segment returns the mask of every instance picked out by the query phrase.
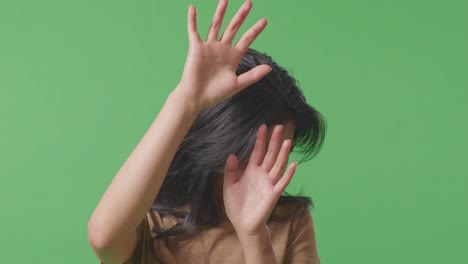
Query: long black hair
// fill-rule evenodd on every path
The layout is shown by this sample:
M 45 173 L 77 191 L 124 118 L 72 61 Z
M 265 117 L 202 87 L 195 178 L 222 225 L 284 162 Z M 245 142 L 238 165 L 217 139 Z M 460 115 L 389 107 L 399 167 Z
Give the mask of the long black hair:
M 319 152 L 324 142 L 326 127 L 326 122 L 323 116 L 314 108 L 308 104 L 301 90 L 297 85 L 296 80 L 282 67 L 277 64 L 269 55 L 261 53 L 253 49 L 249 49 L 245 54 L 236 70 L 236 76 L 241 74 L 260 64 L 268 64 L 274 69 L 259 81 L 226 100 L 202 111 L 197 117 L 178 149 L 170 166 L 164 181 L 151 209 L 156 211 L 161 215 L 170 215 L 180 220 L 177 224 L 171 227 L 158 230 L 155 239 L 167 238 L 175 235 L 193 233 L 202 225 L 215 225 L 219 223 L 223 214 L 223 201 L 212 197 L 219 197 L 225 163 L 229 154 L 234 153 L 237 157 L 240 164 L 247 160 L 254 146 L 257 131 L 261 124 L 265 123 L 268 127 L 278 124 L 284 124 L 291 119 L 295 121 L 295 129 L 293 143 L 294 151 L 303 154 L 300 163 L 312 159 Z M 281 221 L 287 219 L 294 214 L 307 212 L 309 206 L 314 206 L 311 198 L 302 196 L 292 196 L 286 192 L 279 199 L 277 205 L 292 204 L 293 208 L 288 216 L 282 217 L 271 215 L 268 221 Z M 187 206 L 191 209 L 187 211 L 179 209 Z

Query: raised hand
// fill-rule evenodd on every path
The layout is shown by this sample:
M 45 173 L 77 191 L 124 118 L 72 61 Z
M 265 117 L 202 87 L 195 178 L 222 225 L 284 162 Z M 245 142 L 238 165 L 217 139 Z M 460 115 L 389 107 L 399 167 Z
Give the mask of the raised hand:
M 218 39 L 219 31 L 222 24 L 227 5 L 228 0 L 220 0 L 208 31 L 205 41 L 202 41 L 198 32 L 196 18 L 196 10 L 194 6 L 189 6 L 188 19 L 188 27 L 189 49 L 181 80 L 175 90 L 201 111 L 230 97 L 264 77 L 272 69 L 267 65 L 260 65 L 239 76 L 234 73 L 243 56 L 253 42 L 266 26 L 267 22 L 265 18 L 261 19 L 246 32 L 242 36 L 237 43 L 233 47 L 232 43 L 238 30 L 244 21 L 252 7 L 252 2 L 248 0 L 245 1 L 231 21 L 226 27 L 225 31 L 220 39 Z
M 266 125 L 263 124 L 258 130 L 255 145 L 246 167 L 242 175 L 240 175 L 236 155 L 232 154 L 226 160 L 223 188 L 224 207 L 227 215 L 239 236 L 254 236 L 264 231 L 266 227 L 266 222 L 281 194 L 285 189 L 289 183 L 295 171 L 297 164 L 296 162 L 291 163 L 280 180 L 279 178 L 285 168 L 287 163 L 291 147 L 291 139 L 281 142 L 282 126 L 278 125 L 273 130 L 267 153 L 265 155 L 267 131 Z

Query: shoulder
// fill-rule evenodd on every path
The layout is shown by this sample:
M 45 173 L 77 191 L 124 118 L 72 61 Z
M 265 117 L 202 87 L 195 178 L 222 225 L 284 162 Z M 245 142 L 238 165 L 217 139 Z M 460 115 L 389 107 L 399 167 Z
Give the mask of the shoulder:
M 292 216 L 291 223 L 291 238 L 296 240 L 299 239 L 306 238 L 315 240 L 315 229 L 311 211 L 310 210 L 306 210 L 303 212 L 299 213 L 293 217 Z
M 288 245 L 285 262 L 283 263 L 320 263 L 320 262 L 317 250 L 316 235 L 314 223 L 311 210 L 306 210 L 306 211 L 296 215 L 292 217 L 290 221 L 291 225 L 290 232 L 288 239 Z
M 298 232 L 307 225 L 309 228 L 313 229 L 312 215 L 308 207 L 302 206 L 298 207 L 297 205 L 291 204 L 285 204 L 281 205 L 277 205 L 273 210 L 266 224 L 276 233 L 281 233 L 282 240 L 287 238 L 289 244 L 293 238 L 298 236 Z
M 277 205 L 272 212 L 272 216 L 283 219 L 280 222 L 285 222 L 290 226 L 289 239 L 291 243 L 295 240 L 300 239 L 306 234 L 310 239 L 312 235 L 315 235 L 314 225 L 312 217 L 312 213 L 308 206 L 297 206 L 297 204 L 285 204 L 281 205 Z
M 315 234 L 315 229 L 311 211 L 308 206 L 297 206 L 297 204 L 291 203 L 278 205 L 274 209 L 270 218 L 268 225 L 270 228 L 272 241 L 278 248 L 278 252 L 283 252 L 283 263 L 287 264 L 294 263 L 304 263 L 319 264 L 320 262 L 318 255 Z
M 308 217 L 311 215 L 310 211 L 309 206 L 301 204 L 295 203 L 286 203 L 284 204 L 277 204 L 274 208 L 270 216 L 271 221 L 272 220 L 277 220 L 290 222 L 291 224 L 298 221 L 298 219 L 303 219 Z

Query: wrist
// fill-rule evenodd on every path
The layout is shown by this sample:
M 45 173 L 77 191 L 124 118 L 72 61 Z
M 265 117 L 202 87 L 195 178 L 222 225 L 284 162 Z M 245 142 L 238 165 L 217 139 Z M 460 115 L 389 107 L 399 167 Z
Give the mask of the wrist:
M 261 242 L 270 241 L 270 233 L 268 228 L 265 224 L 265 226 L 253 232 L 246 233 L 241 231 L 236 232 L 241 243 L 245 243 L 247 244 L 252 243 L 256 243 Z
M 174 90 L 170 93 L 169 97 L 173 100 L 177 102 L 178 104 L 188 108 L 188 110 L 192 112 L 197 114 L 201 112 L 201 108 L 195 99 L 185 94 L 182 89 L 180 84 L 178 84 Z

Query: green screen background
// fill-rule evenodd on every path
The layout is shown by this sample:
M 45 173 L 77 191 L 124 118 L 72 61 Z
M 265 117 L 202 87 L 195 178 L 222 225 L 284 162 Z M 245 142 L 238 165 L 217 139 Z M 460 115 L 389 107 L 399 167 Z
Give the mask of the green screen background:
M 327 119 L 328 129 L 324 147 L 316 158 L 299 166 L 288 190 L 293 193 L 301 191 L 315 200 L 313 213 L 319 254 L 323 264 L 348 263 L 468 263 L 467 163 L 468 107 L 468 1 L 376 1 L 366 0 L 344 1 L 280 1 L 254 0 L 252 10 L 236 39 L 260 18 L 267 17 L 270 23 L 251 47 L 267 53 L 296 77 L 310 104 L 318 109 Z M 87 242 L 87 221 L 110 181 L 152 123 L 167 96 L 179 80 L 187 52 L 186 15 L 190 2 L 197 7 L 199 27 L 203 40 L 217 4 L 216 0 L 172 1 L 42 1 L 0 0 L 0 111 L 1 125 L 0 208 L 0 252 L 2 263 L 99 263 Z M 224 22 L 225 26 L 243 1 L 231 0 Z

